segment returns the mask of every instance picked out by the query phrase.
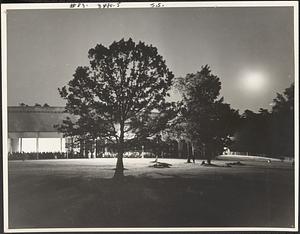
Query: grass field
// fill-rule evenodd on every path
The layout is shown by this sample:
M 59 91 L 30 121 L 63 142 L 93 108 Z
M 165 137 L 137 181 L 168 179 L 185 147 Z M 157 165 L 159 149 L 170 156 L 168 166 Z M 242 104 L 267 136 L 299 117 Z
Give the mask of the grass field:
M 182 159 L 160 159 L 160 161 L 172 164 L 171 168 L 156 168 L 148 167 L 154 159 L 124 159 L 126 179 L 120 183 L 111 179 L 114 173 L 115 159 L 71 159 L 61 160 L 9 161 L 9 228 L 87 227 L 188 227 L 294 227 L 294 172 L 292 164 L 283 162 L 245 161 L 240 165 L 226 166 L 227 161 L 222 160 L 214 161 L 215 167 L 201 166 L 199 161 L 194 164 L 188 164 Z

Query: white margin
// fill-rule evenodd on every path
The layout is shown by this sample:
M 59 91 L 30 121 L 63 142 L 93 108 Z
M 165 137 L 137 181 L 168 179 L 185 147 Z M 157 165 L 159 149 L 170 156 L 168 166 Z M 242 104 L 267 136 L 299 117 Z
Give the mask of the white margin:
M 83 9 L 92 9 L 99 8 L 99 10 L 103 10 L 117 8 L 157 8 L 150 4 L 158 4 L 159 2 L 119 2 L 119 4 L 111 2 L 106 3 L 102 2 L 98 3 L 94 2 L 71 3 L 39 3 L 17 4 L 1 4 L 1 37 L 2 75 L 2 117 L 3 171 L 3 211 L 4 233 L 24 233 L 31 232 L 35 233 L 46 232 L 93 232 L 97 231 L 108 232 L 151 232 L 155 231 L 166 232 L 179 232 L 188 231 L 192 232 L 201 231 L 276 231 L 287 232 L 291 231 L 295 232 L 298 231 L 298 199 L 299 159 L 299 97 L 299 79 L 299 42 L 298 29 L 299 25 L 298 6 L 298 1 L 242 1 L 220 2 L 208 1 L 210 2 L 161 2 L 164 6 L 158 8 L 193 7 L 280 7 L 289 6 L 294 8 L 294 64 L 295 98 L 295 174 L 295 228 L 279 228 L 265 227 L 261 228 L 253 227 L 246 227 L 240 228 L 236 227 L 200 228 L 201 227 L 185 228 L 178 227 L 170 228 L 82 228 L 42 228 L 10 229 L 8 225 L 8 175 L 7 142 L 8 137 L 7 120 L 7 33 L 6 16 L 7 10 L 46 9 L 68 9 L 72 10 Z M 70 4 L 75 4 L 75 8 L 70 8 Z
M 229 227 L 207 228 L 194 228 L 196 227 L 190 228 L 175 227 L 171 228 L 47 228 L 25 229 L 10 229 L 5 231 L 8 233 L 24 233 L 31 232 L 35 233 L 48 232 L 83 232 L 81 231 L 88 232 L 143 232 L 197 232 L 201 231 L 205 232 L 210 231 L 208 232 L 221 231 L 268 231 L 285 232 L 298 231 L 293 228 L 254 228 L 250 227 L 236 228 Z
M 8 136 L 7 121 L 7 37 L 6 16 L 6 12 L 5 7 L 1 4 L 1 58 L 2 62 L 1 66 L 2 72 L 2 109 L 2 146 L 3 150 L 2 151 L 3 173 L 3 224 L 4 232 L 8 230 L 8 169 L 7 154 L 8 156 L 7 147 Z
M 180 8 L 185 7 L 185 8 L 202 7 L 260 7 L 293 6 L 297 6 L 298 1 L 236 1 L 220 2 L 216 1 L 198 2 L 121 2 L 115 1 L 117 2 L 80 2 L 72 3 L 73 2 L 65 3 L 38 3 L 16 4 L 2 4 L 6 10 L 15 9 L 13 10 L 20 9 L 68 9 L 72 10 L 77 9 L 90 9 L 102 7 L 102 9 L 121 8 L 158 8 L 151 5 L 160 3 L 164 6 L 159 8 Z M 76 5 L 74 8 L 70 8 L 71 3 Z
M 299 208 L 299 22 L 298 1 L 294 8 L 294 79 L 295 83 L 294 98 L 294 123 L 295 135 L 294 140 L 295 148 L 294 155 L 295 169 L 294 173 L 295 179 L 295 188 L 294 186 L 295 192 L 295 204 L 295 228 L 298 232 Z

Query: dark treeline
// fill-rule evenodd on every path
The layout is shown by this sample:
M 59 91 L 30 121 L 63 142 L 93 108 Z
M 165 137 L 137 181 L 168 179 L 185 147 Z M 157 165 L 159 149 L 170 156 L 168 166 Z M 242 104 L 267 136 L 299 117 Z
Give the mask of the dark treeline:
M 294 84 L 293 84 L 281 94 L 277 93 L 277 97 L 273 101 L 273 106 L 271 111 L 264 109 L 260 109 L 258 113 L 248 110 L 246 110 L 242 116 L 238 129 L 235 135 L 235 139 L 231 149 L 233 151 L 250 152 L 248 153 L 264 154 L 267 156 L 282 158 L 283 157 L 294 157 Z

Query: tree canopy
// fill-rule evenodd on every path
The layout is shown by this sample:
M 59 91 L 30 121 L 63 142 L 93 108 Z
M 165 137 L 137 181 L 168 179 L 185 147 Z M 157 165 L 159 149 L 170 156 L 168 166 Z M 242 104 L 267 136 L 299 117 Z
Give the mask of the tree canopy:
M 72 80 L 67 85 L 58 90 L 61 96 L 67 101 L 66 106 L 66 111 L 79 117 L 74 122 L 70 118 L 65 120 L 63 125 L 58 128 L 67 135 L 75 135 L 85 138 L 94 139 L 101 138 L 115 145 L 118 151 L 118 158 L 115 176 L 123 175 L 123 162 L 122 160 L 125 142 L 132 141 L 137 137 L 144 138 L 156 133 L 167 124 L 172 103 L 168 103 L 165 99 L 172 83 L 173 75 L 162 56 L 158 54 L 157 48 L 151 45 L 147 45 L 143 42 L 135 43 L 132 39 L 126 40 L 123 39 L 119 41 L 114 41 L 109 47 L 99 44 L 89 50 L 88 55 L 90 65 L 77 68 Z M 150 123 L 159 122 L 159 125 Z M 152 114 L 156 111 L 158 115 Z
M 223 97 L 219 98 L 221 87 L 221 83 L 219 78 L 212 74 L 209 66 L 206 65 L 201 67 L 200 71 L 194 74 L 187 74 L 186 77 L 178 79 L 177 84 L 178 88 L 182 94 L 183 98 L 183 105 L 182 114 L 183 118 L 186 123 L 186 132 L 196 148 L 204 154 L 204 158 L 208 159 L 209 163 L 211 158 L 218 153 L 222 152 L 224 146 L 230 142 L 230 136 L 234 133 L 239 116 L 238 111 L 231 108 L 229 104 L 224 103 Z

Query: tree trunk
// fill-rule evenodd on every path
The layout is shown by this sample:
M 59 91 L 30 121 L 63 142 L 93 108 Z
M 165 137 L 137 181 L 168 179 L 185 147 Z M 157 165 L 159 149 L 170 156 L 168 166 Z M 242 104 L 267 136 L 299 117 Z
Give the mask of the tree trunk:
M 187 163 L 191 163 L 191 158 L 189 154 L 188 153 L 187 162 Z
M 191 143 L 187 142 L 187 151 L 186 149 L 187 157 L 187 163 L 191 163 L 191 157 L 190 144 Z
M 114 178 L 115 179 L 123 178 L 124 176 L 124 171 L 123 158 L 123 154 L 122 150 L 119 150 L 117 158 L 117 162 L 115 171 Z
M 193 162 L 194 163 L 195 163 L 195 159 L 196 155 L 195 154 L 195 150 L 193 142 L 191 142 L 191 151 Z
M 114 179 L 122 179 L 124 176 L 124 167 L 123 163 L 124 143 L 124 122 L 121 122 L 120 125 L 120 133 L 118 149 L 117 162 L 114 177 Z
M 213 157 L 213 152 L 211 152 L 207 154 L 208 158 L 207 156 L 207 162 L 210 166 L 211 164 L 211 160 Z

